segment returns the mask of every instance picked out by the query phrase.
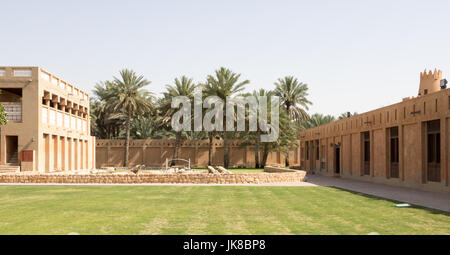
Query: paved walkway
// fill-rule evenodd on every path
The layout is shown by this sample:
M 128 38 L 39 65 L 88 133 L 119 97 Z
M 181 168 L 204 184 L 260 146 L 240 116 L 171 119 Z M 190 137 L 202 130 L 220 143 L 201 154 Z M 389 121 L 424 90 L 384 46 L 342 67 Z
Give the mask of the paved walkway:
M 307 182 L 320 186 L 326 186 L 335 187 L 351 191 L 357 192 L 374 196 L 416 205 L 448 212 L 450 212 L 450 194 L 446 194 L 442 193 L 425 191 L 401 187 L 397 187 L 383 184 L 373 183 L 349 179 L 328 177 L 316 175 L 307 175 Z

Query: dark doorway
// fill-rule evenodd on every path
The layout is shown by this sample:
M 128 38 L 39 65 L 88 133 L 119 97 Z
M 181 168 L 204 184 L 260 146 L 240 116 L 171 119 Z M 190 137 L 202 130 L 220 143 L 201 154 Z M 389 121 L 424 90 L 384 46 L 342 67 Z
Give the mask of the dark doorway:
M 336 174 L 340 174 L 340 147 L 336 147 L 335 150 L 335 172 Z
M 398 127 L 393 127 L 389 129 L 390 139 L 390 149 L 389 147 L 390 155 L 390 178 L 399 178 L 399 142 L 398 131 Z
M 441 155 L 440 146 L 440 120 L 427 121 L 427 169 L 428 167 L 427 176 L 427 180 L 433 182 L 441 182 L 440 171 L 440 153 Z
M 363 145 L 363 174 L 366 175 L 370 175 L 370 133 L 368 132 L 364 132 L 362 133 Z
M 6 163 L 14 164 L 18 164 L 18 136 L 6 136 Z

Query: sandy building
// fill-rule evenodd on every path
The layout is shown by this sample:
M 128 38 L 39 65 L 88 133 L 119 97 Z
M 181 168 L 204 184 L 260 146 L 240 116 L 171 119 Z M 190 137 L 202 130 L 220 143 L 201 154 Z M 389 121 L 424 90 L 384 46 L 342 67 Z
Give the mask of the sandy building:
M 445 81 L 442 77 L 442 71 L 421 72 L 418 96 L 405 98 L 402 102 L 340 120 L 301 132 L 300 160 L 302 167 L 312 173 L 357 179 L 394 185 L 405 186 L 429 190 L 450 192 L 449 140 L 450 124 L 450 90 L 445 88 Z
M 0 171 L 36 171 L 43 172 L 91 169 L 95 167 L 95 138 L 90 136 L 89 111 L 89 97 L 87 93 L 56 76 L 38 67 L 0 67 L 0 102 L 4 107 L 7 113 L 8 123 L 0 128 Z

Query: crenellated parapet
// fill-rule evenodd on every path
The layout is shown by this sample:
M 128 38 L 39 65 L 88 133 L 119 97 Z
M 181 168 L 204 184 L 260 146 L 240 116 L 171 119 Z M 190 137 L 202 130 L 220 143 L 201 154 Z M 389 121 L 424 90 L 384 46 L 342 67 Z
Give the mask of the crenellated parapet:
M 442 79 L 442 72 L 441 70 L 437 70 L 435 69 L 433 73 L 431 70 L 427 72 L 426 68 L 425 71 L 420 73 L 420 84 L 419 89 L 418 96 L 420 96 L 428 94 L 435 92 L 440 91 L 440 82 Z

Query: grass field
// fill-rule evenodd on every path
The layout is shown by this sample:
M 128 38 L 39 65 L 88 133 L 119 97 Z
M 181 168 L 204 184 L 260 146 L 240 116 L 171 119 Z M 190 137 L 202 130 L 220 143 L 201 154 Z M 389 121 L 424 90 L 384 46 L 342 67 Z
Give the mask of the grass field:
M 396 208 L 395 202 L 356 194 L 332 188 L 322 187 L 222 186 L 0 186 L 0 234 L 67 234 L 71 232 L 82 234 L 365 234 L 376 232 L 383 234 L 450 234 L 450 214 L 419 208 Z

